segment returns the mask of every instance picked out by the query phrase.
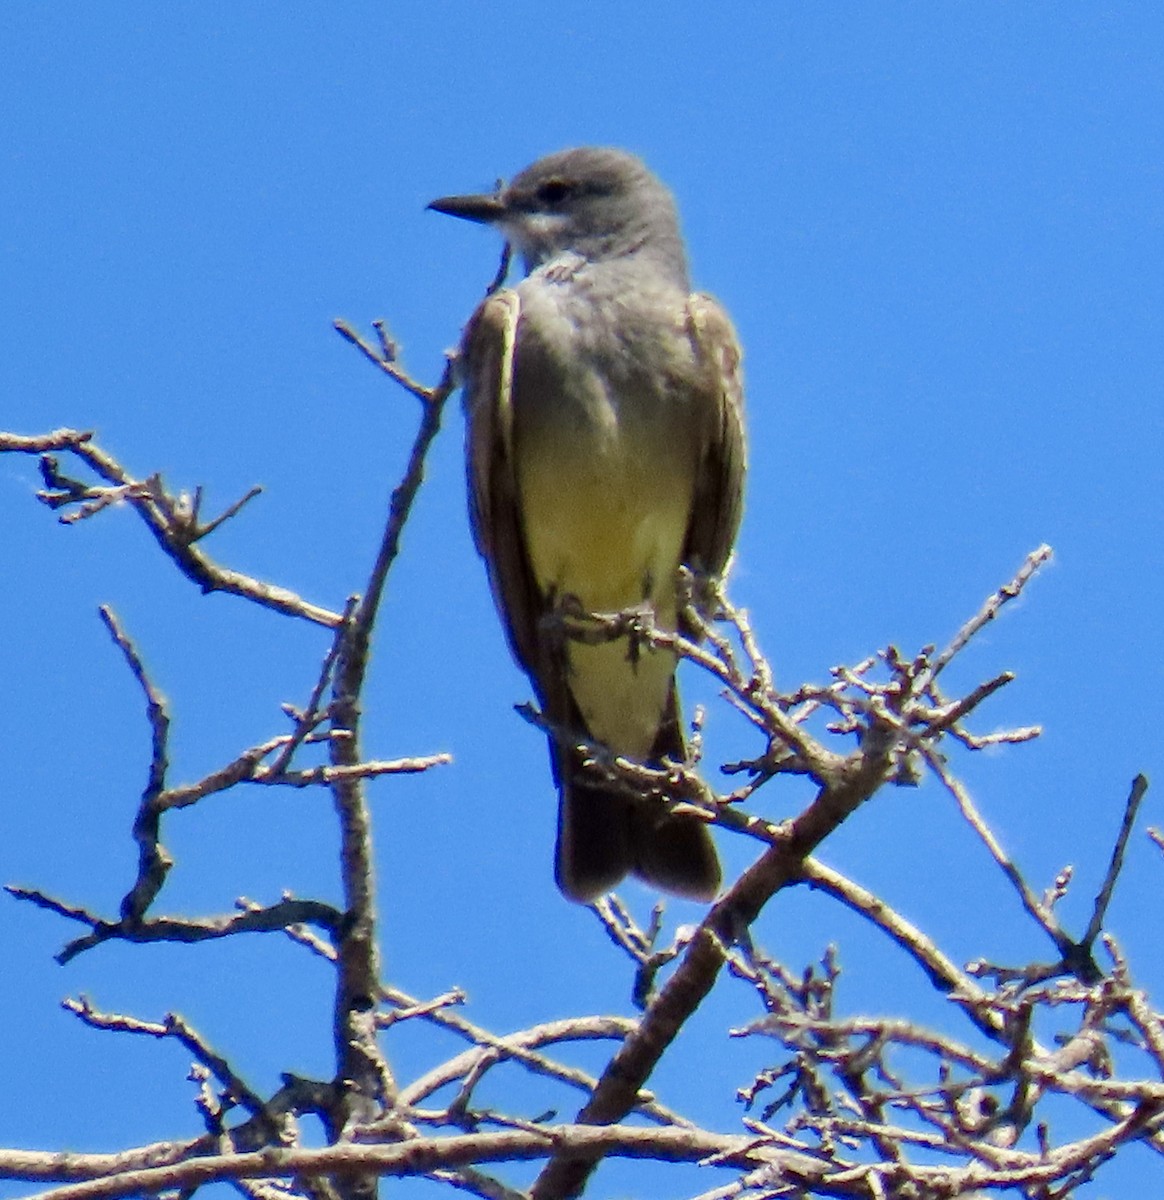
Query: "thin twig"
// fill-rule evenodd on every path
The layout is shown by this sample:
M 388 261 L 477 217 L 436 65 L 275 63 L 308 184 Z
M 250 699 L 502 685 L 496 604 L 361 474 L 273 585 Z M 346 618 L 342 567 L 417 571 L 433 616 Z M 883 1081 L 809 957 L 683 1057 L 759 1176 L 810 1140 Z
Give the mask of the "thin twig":
M 962 815 L 1015 889 L 1024 908 L 1066 957 L 1073 945 L 1050 912 L 1026 882 L 1014 862 L 1006 853 L 981 815 L 965 787 L 953 776 L 940 756 L 926 748 L 923 752 L 928 764 L 954 799 Z
M 1121 869 L 1127 846 L 1139 808 L 1148 788 L 1148 778 L 1140 773 L 1134 778 L 1125 807 L 1123 818 L 1105 878 L 1095 901 L 1092 917 L 1080 943 L 1085 947 L 1092 946 L 1099 934 Z
M 981 629 L 994 620 L 1005 605 L 1018 597 L 1037 571 L 1053 557 L 1050 545 L 1043 544 L 1027 555 L 1021 568 L 1012 580 L 990 596 L 980 610 L 958 632 L 945 649 L 934 658 L 928 674 L 935 679 Z
M 164 699 L 147 675 L 142 659 L 110 608 L 102 605 L 98 612 L 145 695 L 148 721 L 151 729 L 151 754 L 147 781 L 133 826 L 133 835 L 138 847 L 138 868 L 136 880 L 121 902 L 122 921 L 131 924 L 142 918 L 158 894 L 172 865 L 172 860 L 160 842 L 160 822 L 162 810 L 158 802 L 164 788 L 168 764 L 167 749 L 170 720 Z
M 72 1012 L 91 1027 L 104 1030 L 142 1034 L 157 1038 L 173 1038 L 186 1047 L 199 1063 L 203 1064 L 212 1073 L 234 1102 L 240 1104 L 253 1115 L 269 1115 L 265 1103 L 234 1070 L 223 1056 L 216 1052 L 202 1036 L 179 1014 L 169 1012 L 162 1022 L 148 1022 L 119 1014 L 101 1012 L 93 1007 L 87 998 L 83 996 L 76 1000 L 66 999 L 61 1006 Z
M 0 451 L 47 455 L 52 451 L 69 450 L 114 490 L 95 488 L 60 475 L 52 459 L 42 458 L 42 471 L 46 471 L 55 491 L 42 494 L 42 499 L 54 508 L 95 498 L 103 508 L 109 499 L 124 499 L 139 515 L 159 545 L 184 574 L 206 592 L 220 591 L 234 594 L 268 608 L 331 628 L 338 626 L 341 615 L 312 604 L 287 589 L 246 576 L 214 561 L 196 544 L 211 529 L 221 524 L 225 516 L 207 526 L 198 524 L 195 513 L 186 498 L 168 493 L 157 475 L 144 480 L 135 479 L 116 459 L 95 444 L 92 431 L 58 429 L 46 435 L 27 437 L 0 432 Z M 234 516 L 251 493 L 232 506 Z

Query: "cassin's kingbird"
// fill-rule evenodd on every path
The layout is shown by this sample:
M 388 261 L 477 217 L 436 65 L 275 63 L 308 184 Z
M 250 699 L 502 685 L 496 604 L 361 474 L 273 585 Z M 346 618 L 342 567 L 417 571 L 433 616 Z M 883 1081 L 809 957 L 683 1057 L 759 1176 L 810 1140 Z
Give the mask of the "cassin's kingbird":
M 637 157 L 612 148 L 578 148 L 546 156 L 492 193 L 443 197 L 429 206 L 437 211 L 495 226 L 522 255 L 528 275 L 515 288 L 488 295 L 467 325 L 462 350 L 470 505 L 474 535 L 515 657 L 528 673 L 549 723 L 565 738 L 551 737 L 551 756 L 560 798 L 556 864 L 557 885 L 571 899 L 588 903 L 631 873 L 664 890 L 706 901 L 720 886 L 720 869 L 709 831 L 699 817 L 669 813 L 661 799 L 641 796 L 598 773 L 571 739 L 598 741 L 614 753 L 647 763 L 684 758 L 673 653 L 627 640 L 574 640 L 550 619 L 566 600 L 587 612 L 608 613 L 649 605 L 661 630 L 683 629 L 678 597 L 679 567 L 718 577 L 727 565 L 740 517 L 745 454 L 739 346 L 729 319 L 713 298 L 691 291 L 673 196 Z

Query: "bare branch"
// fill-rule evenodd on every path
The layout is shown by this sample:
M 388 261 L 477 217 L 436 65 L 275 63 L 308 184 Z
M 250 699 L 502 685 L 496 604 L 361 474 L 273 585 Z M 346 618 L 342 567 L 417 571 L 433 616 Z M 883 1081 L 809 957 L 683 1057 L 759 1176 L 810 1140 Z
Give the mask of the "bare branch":
M 268 1149 L 253 1153 L 201 1157 L 154 1168 L 141 1168 L 108 1174 L 113 1155 L 38 1155 L 21 1152 L 0 1153 L 0 1170 L 12 1178 L 48 1180 L 87 1180 L 32 1196 L 27 1200 L 107 1200 L 136 1193 L 156 1193 L 167 1189 L 199 1187 L 216 1181 L 311 1175 L 346 1176 L 371 1173 L 386 1177 L 426 1175 L 436 1170 L 494 1161 L 524 1161 L 543 1158 L 552 1151 L 621 1154 L 632 1157 L 656 1157 L 666 1161 L 698 1162 L 715 1154 L 719 1166 L 747 1166 L 756 1138 L 718 1135 L 701 1131 L 617 1126 L 601 1128 L 568 1125 L 441 1138 L 417 1138 L 394 1144 L 346 1144 L 319 1149 Z
M 339 771 L 330 784 L 340 828 L 340 857 L 345 916 L 342 935 L 337 945 L 337 981 L 333 1018 L 338 1106 L 329 1119 L 331 1137 L 337 1138 L 356 1125 L 367 1123 L 395 1102 L 396 1084 L 376 1040 L 375 1004 L 381 987 L 375 925 L 375 899 L 370 817 L 361 779 L 351 771 L 360 765 L 360 701 L 369 657 L 370 639 L 389 571 L 398 554 L 402 532 L 423 479 L 428 451 L 439 430 L 444 407 L 455 386 L 451 361 L 447 361 L 441 381 L 432 389 L 420 388 L 396 366 L 396 350 L 382 325 L 378 327 L 383 354 L 378 356 L 344 327 L 340 330 L 390 377 L 422 400 L 422 415 L 403 478 L 393 492 L 380 547 L 363 596 L 345 622 L 334 660 L 330 719 L 333 736 L 328 743 L 332 766 Z M 371 1190 L 371 1181 L 357 1181 L 355 1192 L 361 1195 Z
M 925 755 L 928 764 L 955 800 L 964 818 L 986 847 L 991 856 L 1015 889 L 1024 908 L 1054 943 L 1065 961 L 1075 956 L 1076 947 L 1055 919 L 1051 911 L 1033 891 L 1022 876 L 1017 866 L 1004 850 L 981 816 L 964 786 L 952 776 L 944 762 L 933 752 L 926 750 Z
M 113 502 L 125 501 L 138 513 L 162 550 L 172 559 L 179 569 L 205 592 L 224 591 L 280 612 L 331 628 L 341 623 L 340 615 L 310 603 L 285 588 L 260 581 L 220 565 L 208 557 L 196 543 L 229 516 L 233 516 L 253 494 L 253 490 L 208 526 L 199 524 L 194 507 L 186 498 L 168 493 L 157 475 L 147 480 L 134 479 L 118 461 L 94 444 L 92 431 L 60 429 L 44 435 L 27 437 L 0 432 L 0 451 L 40 454 L 63 450 L 71 452 L 114 490 L 95 488 L 60 475 L 51 459 L 44 462 L 42 470 L 48 472 L 54 490 L 41 496 L 53 508 L 97 500 L 93 513 Z
M 993 1038 L 999 1034 L 1002 1021 L 983 1007 L 987 995 L 972 978 L 956 966 L 924 933 L 875 895 L 812 857 L 807 857 L 802 864 L 802 876 L 810 886 L 827 892 L 878 927 L 917 962 L 936 988 L 965 1004 L 967 1013 L 985 1034 Z
M 320 708 L 322 700 L 332 681 L 334 669 L 344 642 L 348 625 L 354 613 L 358 598 L 353 596 L 348 598 L 343 611 L 342 618 L 322 663 L 317 679 L 307 703 L 302 710 L 289 710 L 288 714 L 295 722 L 295 730 L 278 754 L 270 767 L 272 774 L 279 775 L 286 771 L 299 745 L 327 719 L 327 711 Z
M 249 908 L 243 913 L 197 919 L 159 917 L 134 921 L 108 921 L 82 908 L 68 905 L 38 890 L 6 884 L 4 890 L 15 897 L 89 926 L 92 932 L 70 942 L 55 956 L 58 962 L 65 964 L 82 952 L 108 941 L 116 940 L 134 943 L 167 942 L 192 943 L 252 932 L 284 932 L 288 927 L 300 924 L 315 925 L 337 936 L 343 925 L 342 917 L 333 907 L 320 901 L 288 898 L 266 908 Z
M 108 606 L 101 606 L 99 613 L 145 695 L 152 736 L 151 757 L 147 781 L 133 826 L 133 836 L 138 846 L 138 869 L 136 881 L 121 902 L 122 923 L 133 925 L 142 918 L 162 887 L 173 861 L 160 843 L 160 819 L 162 810 L 158 802 L 164 786 L 167 767 L 167 743 L 170 721 L 163 697 L 149 679 L 140 656 Z
M 556 1063 L 534 1052 L 541 1047 L 566 1042 L 598 1040 L 622 1040 L 634 1029 L 636 1021 L 617 1017 L 578 1017 L 543 1024 L 508 1036 L 499 1036 L 477 1031 L 479 1045 L 441 1064 L 415 1080 L 400 1092 L 401 1103 L 414 1106 L 445 1086 L 478 1070 L 485 1070 L 510 1060 L 517 1061 L 536 1073 L 546 1075 L 588 1092 L 594 1087 L 594 1079 L 588 1073 Z M 652 1115 L 669 1123 L 688 1124 L 673 1114 L 663 1117 L 657 1112 Z M 644 1102 L 648 1104 L 652 1098 L 644 1096 Z
M 373 326 L 377 331 L 379 348 L 373 347 L 346 321 L 338 319 L 333 322 L 334 329 L 346 340 L 359 349 L 364 356 L 395 382 L 427 406 L 440 405 L 453 388 L 450 365 L 446 366 L 445 377 L 434 387 L 428 387 L 420 383 L 397 365 L 399 347 L 388 331 L 386 323 L 381 320 L 374 321 Z
M 1123 862 L 1126 849 L 1139 808 L 1148 788 L 1148 779 L 1144 774 L 1138 774 L 1132 783 L 1120 829 L 1105 878 L 1095 901 L 1094 910 L 1081 944 L 1088 949 L 1093 945 L 1100 932 Z
M 93 1008 L 86 997 L 76 1000 L 65 1000 L 62 1005 L 91 1027 L 105 1030 L 143 1034 L 157 1038 L 173 1038 L 179 1042 L 203 1065 L 211 1072 L 228 1094 L 232 1103 L 240 1104 L 253 1115 L 271 1116 L 262 1100 L 233 1069 L 182 1016 L 169 1012 L 162 1022 L 147 1022 L 121 1015 L 101 1012 Z
M 1052 558 L 1052 548 L 1045 543 L 1029 554 L 1017 575 L 988 599 L 978 613 L 961 628 L 949 644 L 934 660 L 930 673 L 931 678 L 936 678 L 972 639 L 975 635 L 996 618 L 1003 607 L 1012 600 L 1017 599 L 1038 570 Z

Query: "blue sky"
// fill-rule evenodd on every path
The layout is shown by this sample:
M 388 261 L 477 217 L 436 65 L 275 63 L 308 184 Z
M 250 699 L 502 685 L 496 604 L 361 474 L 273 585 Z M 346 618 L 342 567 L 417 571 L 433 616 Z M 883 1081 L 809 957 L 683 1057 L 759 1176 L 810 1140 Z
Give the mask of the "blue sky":
M 1082 927 L 1132 775 L 1160 773 L 1164 338 L 1164 13 L 1136 4 L 665 5 L 495 3 L 231 5 L 6 5 L 0 13 L 0 317 L 0 427 L 22 433 L 86 426 L 128 467 L 227 504 L 257 481 L 265 494 L 207 544 L 219 560 L 335 607 L 363 583 L 417 413 L 331 330 L 332 318 L 389 320 L 413 372 L 432 381 L 497 263 L 489 233 L 423 211 L 433 196 L 488 187 L 544 152 L 578 143 L 615 143 L 641 154 L 677 193 L 696 281 L 729 307 L 745 347 L 752 465 L 732 597 L 748 609 L 780 679 L 791 687 L 894 641 L 907 651 L 947 638 L 1040 541 L 1055 546 L 1055 563 L 958 664 L 963 687 L 1010 667 L 1019 680 L 982 710 L 979 727 L 1043 723 L 1040 743 L 954 761 L 1038 891 L 1069 861 L 1078 871 L 1064 910 Z M 574 1011 L 626 1010 L 629 977 L 592 917 L 559 898 L 551 878 L 554 806 L 543 742 L 511 709 L 530 689 L 508 657 L 464 517 L 460 412 L 451 410 L 387 597 L 366 709 L 368 753 L 382 757 L 450 750 L 454 766 L 374 788 L 386 963 L 393 980 L 421 995 L 464 985 L 479 1021 L 503 1031 Z M 147 733 L 137 692 L 95 616 L 99 602 L 115 607 L 174 707 L 173 779 L 194 779 L 282 727 L 278 704 L 305 700 L 327 642 L 322 634 L 227 597 L 197 595 L 125 511 L 65 529 L 34 502 L 35 461 L 8 456 L 0 462 L 0 659 L 9 711 L 0 779 L 5 828 L 0 876 L 112 909 L 134 867 L 128 826 L 145 777 Z M 284 1070 L 328 1074 L 327 973 L 278 937 L 202 947 L 102 948 L 61 969 L 50 958 L 72 929 L 10 900 L 0 923 L 6 1091 L 23 1102 L 0 1109 L 0 1144 L 109 1149 L 196 1129 L 178 1048 L 89 1032 L 56 1006 L 66 993 L 145 1017 L 183 1011 L 263 1090 Z M 822 858 L 885 894 L 959 958 L 1048 955 L 936 786 L 880 796 L 823 848 Z M 292 891 L 336 897 L 326 796 L 249 790 L 173 816 L 165 840 L 178 861 L 163 910 L 200 914 Z M 918 979 L 820 897 L 784 894 L 765 913 L 758 934 L 769 950 L 797 967 L 838 940 L 853 1008 L 935 1010 Z M 765 1062 L 764 1049 L 721 1036 L 755 1014 L 749 995 L 725 982 L 698 1023 L 702 1041 L 656 1081 L 671 1101 L 730 1129 L 734 1088 Z M 1140 832 L 1109 920 L 1143 982 L 1161 994 L 1158 854 Z M 1160 1172 L 1145 1153 L 1113 1166 L 1086 1195 L 1114 1194 Z M 754 748 L 726 709 L 712 707 L 707 739 L 727 758 Z M 807 797 L 785 781 L 761 793 L 765 816 L 792 814 Z M 670 1192 L 618 1168 L 605 1186 Z M 752 849 L 720 835 L 729 868 L 746 866 Z M 433 1051 L 402 1045 L 402 1073 Z

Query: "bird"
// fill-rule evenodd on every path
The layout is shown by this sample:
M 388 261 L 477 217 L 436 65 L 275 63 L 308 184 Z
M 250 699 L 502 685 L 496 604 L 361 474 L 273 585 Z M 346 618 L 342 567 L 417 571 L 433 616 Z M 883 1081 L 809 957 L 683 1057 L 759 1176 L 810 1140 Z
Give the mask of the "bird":
M 608 614 L 647 609 L 659 630 L 695 634 L 681 614 L 680 573 L 685 566 L 699 579 L 719 579 L 727 569 L 741 517 L 746 454 L 740 345 L 728 315 L 712 296 L 692 291 L 674 198 L 640 158 L 621 149 L 585 146 L 548 154 L 490 192 L 445 196 L 428 205 L 434 211 L 494 227 L 520 256 L 526 275 L 513 287 L 497 287 L 476 309 L 465 328 L 458 356 L 465 417 L 470 524 L 512 652 L 532 683 L 549 733 L 552 770 L 559 796 L 555 875 L 560 892 L 573 901 L 590 904 L 630 875 L 659 890 L 702 902 L 716 897 L 722 872 L 707 822 L 691 812 L 676 813 L 656 794 L 639 793 L 586 756 L 587 743 L 647 765 L 685 760 L 674 650 L 645 644 L 640 636 L 572 638 L 553 617 L 565 611 Z

